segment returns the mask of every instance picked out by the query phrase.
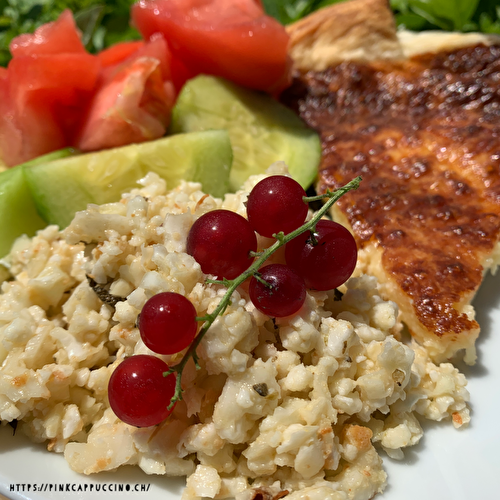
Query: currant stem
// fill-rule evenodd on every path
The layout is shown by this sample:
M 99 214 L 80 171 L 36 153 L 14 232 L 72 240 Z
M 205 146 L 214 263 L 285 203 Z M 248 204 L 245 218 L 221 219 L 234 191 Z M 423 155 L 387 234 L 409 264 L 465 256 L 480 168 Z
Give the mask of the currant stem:
M 260 273 L 256 272 L 255 274 L 254 272 L 254 278 L 261 283 L 266 287 L 271 289 L 272 287 L 273 286 L 262 278 Z
M 182 390 L 181 383 L 182 373 L 191 356 L 198 367 L 196 350 L 204 336 L 219 315 L 222 315 L 230 303 L 231 297 L 234 291 L 249 277 L 255 275 L 264 262 L 276 251 L 294 238 L 308 230 L 314 231 L 317 223 L 328 211 L 335 202 L 348 191 L 357 189 L 361 181 L 361 177 L 358 176 L 344 186 L 334 191 L 327 190 L 325 194 L 312 197 L 303 197 L 305 202 L 313 201 L 328 198 L 324 205 L 317 211 L 311 219 L 295 230 L 286 235 L 282 232 L 273 235 L 276 239 L 275 243 L 263 251 L 259 253 L 258 257 L 249 268 L 237 277 L 231 280 L 207 280 L 208 283 L 217 284 L 221 284 L 227 288 L 226 292 L 213 312 L 197 319 L 204 321 L 199 332 L 179 363 L 175 366 L 171 367 L 169 371 L 164 373 L 164 377 L 174 372 L 177 373 L 175 393 L 170 402 L 169 409 L 178 401 L 182 399 Z

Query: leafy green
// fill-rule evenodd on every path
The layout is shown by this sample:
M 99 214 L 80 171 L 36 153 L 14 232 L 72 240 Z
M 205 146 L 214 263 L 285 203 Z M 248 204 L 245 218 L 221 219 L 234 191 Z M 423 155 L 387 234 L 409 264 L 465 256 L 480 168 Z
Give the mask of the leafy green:
M 390 0 L 391 7 L 394 12 L 397 24 L 402 27 L 416 31 L 432 29 L 437 29 L 453 31 L 481 31 L 487 33 L 500 33 L 500 0 Z M 263 0 L 263 4 L 267 13 L 286 25 L 295 21 L 318 9 L 344 0 Z
M 343 1 L 344 0 L 262 0 L 264 8 L 267 14 L 275 18 L 283 24 L 289 24 L 298 20 L 312 12 L 320 8 Z
M 423 30 L 428 29 L 436 29 L 467 32 L 474 31 L 479 31 L 487 33 L 500 33 L 500 0 L 391 0 L 391 6 L 394 12 L 398 25 L 411 29 Z
M 11 58 L 9 48 L 9 44 L 12 39 L 22 33 L 31 33 L 42 24 L 55 20 L 65 8 L 69 8 L 74 14 L 75 20 L 83 36 L 83 41 L 89 51 L 96 52 L 116 42 L 140 38 L 139 33 L 129 25 L 130 9 L 135 0 L 0 0 L 0 65 L 5 66 Z

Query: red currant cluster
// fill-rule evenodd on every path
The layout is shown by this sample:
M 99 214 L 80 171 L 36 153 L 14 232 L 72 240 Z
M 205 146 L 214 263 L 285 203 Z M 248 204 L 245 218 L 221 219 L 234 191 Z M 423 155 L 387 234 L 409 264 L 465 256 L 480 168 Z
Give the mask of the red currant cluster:
M 193 256 L 205 274 L 211 274 L 228 287 L 226 305 L 234 288 L 250 276 L 249 297 L 258 310 L 272 317 L 283 317 L 296 313 L 302 306 L 306 297 L 306 289 L 327 290 L 337 288 L 349 278 L 356 266 L 357 250 L 354 238 L 346 228 L 330 220 L 318 220 L 308 231 L 304 228 L 308 210 L 306 193 L 298 183 L 289 177 L 277 175 L 265 178 L 255 186 L 249 195 L 247 203 L 248 220 L 236 213 L 226 210 L 214 210 L 199 217 L 190 230 L 187 241 L 187 253 Z M 112 409 L 121 420 L 134 426 L 148 426 L 158 424 L 169 415 L 180 390 L 179 380 L 183 365 L 178 372 L 162 376 L 170 370 L 163 361 L 153 356 L 139 355 L 124 360 L 112 374 L 109 384 L 109 399 Z M 196 337 L 198 322 L 195 307 L 181 294 L 166 292 L 154 296 L 146 302 L 140 315 L 138 325 L 142 340 L 153 351 L 159 354 L 174 354 L 191 345 L 190 354 L 195 358 L 195 337 L 200 340 L 202 332 Z M 258 267 L 269 255 L 284 244 L 286 264 L 271 264 Z M 276 244 L 258 254 L 256 232 L 265 237 L 276 237 Z M 202 318 L 205 332 L 216 317 Z M 225 305 L 214 312 L 221 315 Z
M 225 210 L 216 210 L 203 215 L 194 223 L 188 237 L 187 251 L 200 265 L 204 273 L 216 275 L 219 279 L 233 279 L 245 271 L 252 264 L 257 247 L 256 232 L 265 237 L 270 237 L 281 232 L 285 235 L 292 233 L 304 224 L 308 210 L 305 191 L 296 181 L 289 177 L 277 175 L 265 178 L 255 186 L 249 195 L 247 203 L 247 220 L 238 214 Z M 356 265 L 357 249 L 354 238 L 346 228 L 330 220 L 322 220 L 317 223 L 314 233 L 307 231 L 300 234 L 287 243 L 285 249 L 286 264 L 271 264 L 263 267 L 253 274 L 249 288 L 250 298 L 257 309 L 271 317 L 284 317 L 297 312 L 304 302 L 307 288 L 318 290 L 330 290 L 338 287 L 350 277 Z

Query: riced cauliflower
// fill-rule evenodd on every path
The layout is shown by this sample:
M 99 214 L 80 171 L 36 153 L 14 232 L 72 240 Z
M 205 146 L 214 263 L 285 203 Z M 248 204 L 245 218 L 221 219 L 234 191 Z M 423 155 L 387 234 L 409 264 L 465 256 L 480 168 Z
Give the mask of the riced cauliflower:
M 3 424 L 15 420 L 27 435 L 64 456 L 73 470 L 85 474 L 115 469 L 126 464 L 136 464 L 147 473 L 188 477 L 182 500 L 200 500 L 204 498 L 247 500 L 259 499 L 367 500 L 383 490 L 387 480 L 377 448 L 398 459 L 403 448 L 416 444 L 423 435 L 418 416 L 434 420 L 450 419 L 457 428 L 470 422 L 465 377 L 450 364 L 435 365 L 421 346 L 401 343 L 397 306 L 380 298 L 375 278 L 365 275 L 350 279 L 341 292 L 308 292 L 304 306 L 293 316 L 273 319 L 255 310 L 244 285 L 235 292 L 225 314 L 218 317 L 198 346 L 199 370 L 191 360 L 182 374 L 183 396 L 168 419 L 157 427 L 135 428 L 120 421 L 109 407 L 106 388 L 111 374 L 122 360 L 134 354 L 153 354 L 142 342 L 135 322 L 148 297 L 167 290 L 185 294 L 201 317 L 214 310 L 226 291 L 220 284 L 207 284 L 199 265 L 186 251 L 186 238 L 191 225 L 202 213 L 222 207 L 244 215 L 247 193 L 263 176 L 252 176 L 239 192 L 217 200 L 203 193 L 199 184 L 185 182 L 170 192 L 160 178 L 151 173 L 139 182 L 142 186 L 124 195 L 119 202 L 100 206 L 90 205 L 62 232 L 52 225 L 31 239 L 19 239 L 6 262 L 12 278 L 2 283 L 0 302 L 0 418 Z M 160 357 L 173 366 L 183 353 Z M 277 162 L 268 173 L 286 173 L 286 167 Z

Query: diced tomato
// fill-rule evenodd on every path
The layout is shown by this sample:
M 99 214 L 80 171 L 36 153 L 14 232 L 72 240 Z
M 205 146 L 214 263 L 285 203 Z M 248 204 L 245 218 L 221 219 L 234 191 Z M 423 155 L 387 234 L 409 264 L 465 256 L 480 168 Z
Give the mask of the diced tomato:
M 32 35 L 22 35 L 12 40 L 11 45 L 13 56 L 6 70 L 7 75 L 3 78 L 7 104 L 0 106 L 5 115 L 0 122 L 0 148 L 3 161 L 9 166 L 24 162 L 42 154 L 70 145 L 78 132 L 96 87 L 100 70 L 100 63 L 97 57 L 87 53 L 82 44 L 70 11 L 65 11 L 58 20 L 41 27 Z
M 14 38 L 9 45 L 10 50 L 13 57 L 44 54 L 75 53 L 85 53 L 85 49 L 80 37 L 80 34 L 76 27 L 71 11 L 67 8 L 57 20 L 40 26 L 33 34 L 22 34 Z
M 256 0 L 141 0 L 132 7 L 132 21 L 145 38 L 149 38 L 156 33 L 161 33 L 167 41 L 175 59 L 182 61 L 193 74 L 206 73 L 224 77 L 244 86 L 270 92 L 277 92 L 288 86 L 290 65 L 287 50 L 289 38 L 284 27 L 275 20 L 265 14 L 260 1 Z
M 25 107 L 22 115 L 13 107 L 0 118 L 0 147 L 2 158 L 7 166 L 13 166 L 24 162 L 41 155 L 64 147 L 66 143 L 62 128 L 58 125 L 51 110 L 40 101 L 34 99 L 33 104 Z
M 140 40 L 139 41 L 123 42 L 118 43 L 108 48 L 103 50 L 97 54 L 103 68 L 104 67 L 113 66 L 124 61 L 133 54 L 140 48 L 144 45 L 145 41 Z
M 164 38 L 159 33 L 149 40 L 119 44 L 95 56 L 86 52 L 80 40 L 80 35 L 69 11 L 65 11 L 58 20 L 41 27 L 32 35 L 23 35 L 12 40 L 13 57 L 6 71 L 0 73 L 0 113 L 0 151 L 5 163 L 11 166 L 66 146 L 76 146 L 83 150 L 96 150 L 159 138 L 165 134 L 176 95 L 171 72 L 172 55 Z
M 123 42 L 117 44 L 97 54 L 104 69 L 111 66 L 115 67 L 119 64 L 136 58 L 141 55 L 155 57 L 159 59 L 161 63 L 162 76 L 164 80 L 172 80 L 177 94 L 188 79 L 196 75 L 189 71 L 184 64 L 173 56 L 164 38 L 160 33 L 156 33 L 151 38 L 149 43 L 143 41 Z
M 13 86 L 14 98 L 21 111 L 30 93 L 37 91 L 43 93 L 46 103 L 51 105 L 55 102 L 70 106 L 78 103 L 78 99 L 81 95 L 80 92 L 90 91 L 94 89 L 100 69 L 100 64 L 96 57 L 87 53 L 78 54 L 70 53 L 58 53 L 60 54 L 14 57 L 8 67 L 9 78 L 19 85 Z
M 2 146 L 2 155 L 6 165 L 14 165 L 71 144 L 81 125 L 82 117 L 85 113 L 97 83 L 100 67 L 96 57 L 86 53 L 62 53 L 58 54 L 14 57 L 8 65 L 8 75 L 9 98 L 12 104 L 9 128 L 4 122 L 5 130 L 0 124 L 0 133 L 8 136 L 11 143 L 8 147 L 10 154 Z M 19 145 L 19 136 L 23 139 Z
M 99 88 L 92 102 L 90 111 L 76 146 L 83 151 L 89 151 L 121 146 L 131 143 L 136 143 L 158 138 L 164 135 L 170 119 L 170 114 L 175 98 L 175 91 L 170 78 L 169 54 L 165 40 L 160 37 L 145 44 L 125 60 L 113 66 L 108 66 L 102 74 Z
M 149 57 L 158 60 L 161 73 L 163 80 L 171 80 L 171 62 L 172 56 L 166 41 L 160 34 L 159 36 L 155 36 L 148 42 L 141 45 L 135 53 L 130 56 L 127 62 L 130 62 L 141 57 Z
M 133 20 L 146 40 L 118 44 L 96 56 L 88 54 L 81 41 L 81 37 L 70 11 L 64 11 L 58 19 L 37 29 L 34 34 L 22 35 L 13 39 L 10 46 L 13 57 L 7 69 L 0 69 L 0 152 L 5 163 L 10 166 L 66 146 L 75 146 L 85 150 L 95 150 L 155 139 L 165 134 L 175 97 L 186 80 L 200 73 L 214 74 L 251 88 L 277 93 L 289 83 L 288 35 L 279 23 L 265 14 L 259 0 L 141 0 L 132 10 Z
M 7 158 L 18 157 L 21 144 L 21 136 L 19 131 L 14 122 L 14 109 L 10 95 L 9 88 L 9 82 L 7 76 L 7 70 L 3 71 L 0 70 L 0 154 L 6 164 L 10 167 L 13 163 L 7 162 Z
M 171 75 L 173 83 L 177 93 L 178 94 L 186 82 L 190 79 L 196 76 L 197 73 L 191 70 L 179 59 L 173 56 L 172 55 L 171 64 Z

